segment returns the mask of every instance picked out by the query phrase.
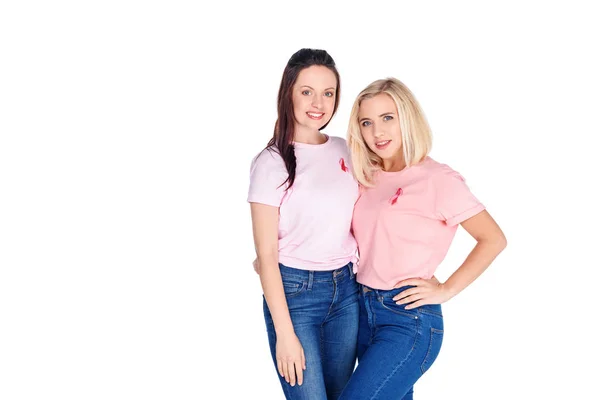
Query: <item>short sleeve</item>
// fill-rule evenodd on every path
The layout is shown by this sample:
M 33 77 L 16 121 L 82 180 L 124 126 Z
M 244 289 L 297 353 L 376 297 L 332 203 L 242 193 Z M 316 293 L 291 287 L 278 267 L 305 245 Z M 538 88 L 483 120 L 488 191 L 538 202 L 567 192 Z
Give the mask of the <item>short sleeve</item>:
M 448 167 L 444 171 L 437 176 L 435 181 L 436 197 L 436 212 L 439 218 L 444 221 L 450 226 L 458 225 L 467 219 L 485 210 L 485 206 L 472 194 L 463 176 L 457 172 Z
M 253 161 L 250 170 L 250 180 L 249 191 L 247 201 L 252 202 L 260 203 L 272 206 L 279 207 L 285 194 L 285 189 L 287 184 L 282 185 L 287 179 L 288 175 L 282 158 L 274 151 L 267 150 L 261 152 Z

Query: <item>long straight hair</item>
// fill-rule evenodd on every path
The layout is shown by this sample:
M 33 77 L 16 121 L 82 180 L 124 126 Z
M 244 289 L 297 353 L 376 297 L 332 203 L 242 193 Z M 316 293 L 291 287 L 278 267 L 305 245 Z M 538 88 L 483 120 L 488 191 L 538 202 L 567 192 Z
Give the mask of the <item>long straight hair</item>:
M 280 85 L 277 102 L 277 112 L 278 116 L 275 124 L 274 133 L 266 148 L 276 147 L 285 164 L 288 175 L 288 179 L 281 184 L 288 184 L 286 190 L 292 187 L 295 181 L 296 169 L 296 159 L 293 142 L 295 131 L 295 123 L 293 99 L 293 87 L 299 75 L 302 70 L 311 66 L 322 66 L 326 67 L 334 73 L 337 82 L 336 87 L 336 93 L 332 118 L 336 112 L 338 107 L 340 95 L 340 78 L 333 58 L 324 50 L 317 49 L 303 48 L 292 55 L 285 67 Z M 328 124 L 331 118 L 320 129 L 324 129 Z

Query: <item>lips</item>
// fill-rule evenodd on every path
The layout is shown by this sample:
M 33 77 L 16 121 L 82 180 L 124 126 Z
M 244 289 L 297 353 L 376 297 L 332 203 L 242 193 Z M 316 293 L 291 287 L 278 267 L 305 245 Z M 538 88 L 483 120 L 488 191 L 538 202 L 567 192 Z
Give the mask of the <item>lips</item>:
M 308 112 L 306 113 L 308 117 L 314 120 L 320 120 L 323 118 L 324 114 L 325 113 L 315 112 Z
M 392 140 L 386 140 L 382 141 L 379 141 L 375 143 L 375 145 L 378 149 L 382 150 L 386 148 L 387 146 L 391 141 Z

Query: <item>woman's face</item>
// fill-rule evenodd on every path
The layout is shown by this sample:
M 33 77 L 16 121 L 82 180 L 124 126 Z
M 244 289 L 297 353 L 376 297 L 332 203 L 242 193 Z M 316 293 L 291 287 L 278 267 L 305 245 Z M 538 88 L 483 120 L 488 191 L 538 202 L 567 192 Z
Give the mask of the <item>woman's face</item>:
M 293 88 L 293 96 L 294 116 L 298 127 L 313 131 L 319 130 L 323 126 L 330 120 L 333 114 L 336 95 L 337 80 L 335 75 L 329 68 L 322 66 L 311 66 L 302 70 L 299 74 Z
M 379 94 L 374 97 L 362 101 L 359 108 L 359 124 L 362 137 L 369 148 L 378 156 L 384 160 L 391 160 L 402 156 L 402 138 L 398 114 L 395 102 L 388 94 Z

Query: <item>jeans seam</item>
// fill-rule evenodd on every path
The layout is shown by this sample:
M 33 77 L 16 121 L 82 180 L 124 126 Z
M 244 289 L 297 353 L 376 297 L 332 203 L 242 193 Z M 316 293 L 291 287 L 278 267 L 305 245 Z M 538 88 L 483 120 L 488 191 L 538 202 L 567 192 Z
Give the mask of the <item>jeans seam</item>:
M 373 344 L 373 339 L 375 336 L 377 328 L 376 327 L 376 317 L 371 305 L 373 300 L 368 298 L 368 294 L 363 294 L 365 305 L 365 309 L 367 309 L 367 321 L 369 328 L 369 340 L 368 344 L 369 346 Z
M 428 349 L 424 359 L 420 366 L 421 372 L 423 375 L 426 371 L 424 369 L 424 365 L 427 361 L 430 355 L 431 349 L 433 342 L 434 338 L 434 334 L 443 334 L 443 330 L 436 329 L 432 327 L 431 329 L 430 327 L 430 337 Z
M 408 312 L 406 312 L 395 310 L 385 305 L 383 297 L 379 297 L 379 301 L 383 307 L 387 310 L 396 314 L 415 319 L 418 319 L 418 315 L 414 315 Z M 419 309 L 417 308 L 416 312 L 419 312 Z
M 305 281 L 302 281 L 302 283 L 300 289 L 296 292 L 289 294 L 285 294 L 286 298 L 291 298 L 295 297 L 304 292 L 307 287 L 307 285 Z
M 371 334 L 370 344 L 372 344 L 375 337 L 377 333 L 377 327 L 378 327 L 376 319 L 376 314 L 373 310 L 372 305 L 372 303 L 370 303 L 373 323 L 372 336 Z M 372 299 L 373 300 L 375 300 L 375 296 L 373 294 Z
M 439 317 L 443 317 L 443 315 L 444 314 L 433 311 L 419 307 L 419 308 L 416 309 L 421 313 L 427 314 Z
M 405 363 L 413 353 L 417 342 L 420 335 L 419 330 L 420 319 L 416 319 L 417 323 L 415 339 L 413 343 L 412 347 L 405 358 L 400 362 L 384 380 L 374 393 L 370 398 L 370 400 L 374 400 L 383 387 L 391 378 L 395 374 L 399 368 L 405 364 Z
M 321 327 L 322 328 L 324 323 L 327 321 L 330 315 L 335 303 L 337 291 L 337 283 L 335 279 L 333 281 L 333 286 L 334 286 L 332 302 L 331 303 L 327 313 L 322 322 Z

